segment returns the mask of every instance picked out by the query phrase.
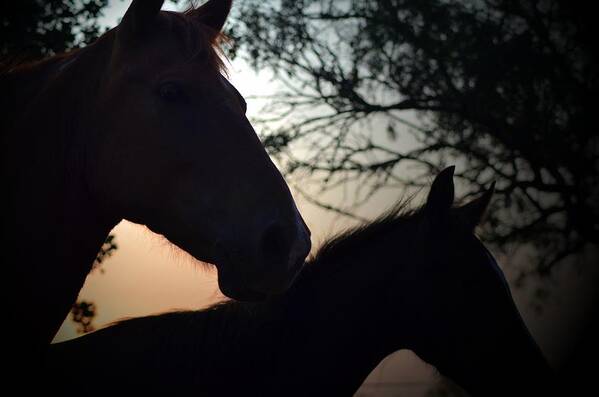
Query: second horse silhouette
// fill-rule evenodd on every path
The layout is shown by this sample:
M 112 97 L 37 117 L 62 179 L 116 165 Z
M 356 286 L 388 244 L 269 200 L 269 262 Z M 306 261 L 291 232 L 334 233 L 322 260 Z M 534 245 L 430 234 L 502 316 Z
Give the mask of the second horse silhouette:
M 453 168 L 447 168 L 434 180 L 425 206 L 413 211 L 397 209 L 369 225 L 350 231 L 327 242 L 309 262 L 294 286 L 287 293 L 263 303 L 227 302 L 202 311 L 178 312 L 127 320 L 72 341 L 51 346 L 48 367 L 51 379 L 63 388 L 78 384 L 107 391 L 127 389 L 150 392 L 169 390 L 177 394 L 193 394 L 205 396 L 275 396 L 352 395 L 381 360 L 394 351 L 408 348 L 474 395 L 495 396 L 550 392 L 551 371 L 521 318 L 502 273 L 493 257 L 473 233 L 492 197 L 492 189 L 464 206 L 454 207 Z

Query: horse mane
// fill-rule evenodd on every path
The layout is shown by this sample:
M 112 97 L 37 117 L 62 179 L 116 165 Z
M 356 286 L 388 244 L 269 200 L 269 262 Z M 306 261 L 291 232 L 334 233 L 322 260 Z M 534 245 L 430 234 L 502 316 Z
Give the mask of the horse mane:
M 348 229 L 337 234 L 330 238 L 322 244 L 315 254 L 308 259 L 304 268 L 291 288 L 296 289 L 298 285 L 313 282 L 317 278 L 337 272 L 345 265 L 347 256 L 353 256 L 355 252 L 355 247 L 364 247 L 376 239 L 389 237 L 400 239 L 405 238 L 397 233 L 401 225 L 405 225 L 417 219 L 422 212 L 422 206 L 414 208 L 410 206 L 415 195 L 411 195 L 400 200 L 384 213 L 374 220 Z M 322 262 L 328 265 L 322 266 Z
M 222 45 L 230 41 L 229 37 L 222 32 L 216 31 L 208 26 L 202 24 L 195 14 L 197 10 L 191 2 L 188 9 L 182 12 L 178 12 L 164 11 L 171 19 L 171 25 L 170 27 L 182 42 L 186 51 L 191 59 L 199 57 L 205 58 L 212 67 L 226 75 L 227 69 L 224 60 L 226 56 L 224 51 Z
M 22 57 L 18 55 L 10 55 L 0 60 L 0 76 L 6 76 L 11 74 L 30 70 L 53 63 L 62 61 L 76 55 L 83 48 L 74 48 L 67 51 L 41 58 L 34 58 Z
M 13 124 L 20 114 L 19 109 L 21 107 L 36 95 L 38 89 L 34 86 L 42 86 L 47 77 L 47 71 L 52 70 L 52 66 L 69 58 L 80 49 L 77 49 L 70 52 L 63 53 L 40 59 L 33 59 L 25 57 L 15 56 L 7 56 L 0 60 L 0 91 L 4 94 L 0 99 L 0 137 L 6 137 L 14 126 Z

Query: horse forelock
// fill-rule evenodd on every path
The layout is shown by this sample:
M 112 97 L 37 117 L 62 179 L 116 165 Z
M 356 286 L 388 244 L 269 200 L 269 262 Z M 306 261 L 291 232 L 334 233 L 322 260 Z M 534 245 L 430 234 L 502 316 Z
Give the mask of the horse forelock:
M 229 40 L 225 33 L 215 31 L 201 22 L 194 14 L 195 8 L 190 8 L 184 12 L 175 12 L 165 11 L 164 13 L 169 19 L 169 26 L 175 35 L 181 42 L 187 55 L 188 59 L 192 60 L 200 58 L 207 61 L 210 66 L 224 74 L 227 74 L 227 69 L 224 60 L 226 57 L 221 45 Z

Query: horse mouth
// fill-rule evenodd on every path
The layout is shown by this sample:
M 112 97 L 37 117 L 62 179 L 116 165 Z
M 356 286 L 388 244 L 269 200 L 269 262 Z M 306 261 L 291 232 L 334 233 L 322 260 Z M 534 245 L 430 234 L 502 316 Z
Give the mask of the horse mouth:
M 271 297 L 285 293 L 288 289 L 299 272 L 304 263 L 303 259 L 289 269 L 285 269 L 284 273 L 279 270 L 261 266 L 259 271 L 247 269 L 248 264 L 252 263 L 251 259 L 242 256 L 235 252 L 225 250 L 221 250 L 216 263 L 216 267 L 218 270 L 218 282 L 220 290 L 225 296 L 238 301 L 256 302 L 266 300 Z M 290 277 L 288 273 L 290 270 L 294 277 Z M 262 277 L 256 277 L 257 274 L 262 274 Z
M 223 251 L 224 255 L 221 254 L 216 263 L 216 267 L 218 271 L 218 285 L 221 292 L 226 296 L 234 300 L 251 302 L 262 301 L 266 299 L 268 295 L 267 293 L 256 290 L 250 287 L 244 277 L 240 274 L 236 275 L 233 269 L 245 263 L 245 261 L 236 261 L 229 255 L 227 251 Z

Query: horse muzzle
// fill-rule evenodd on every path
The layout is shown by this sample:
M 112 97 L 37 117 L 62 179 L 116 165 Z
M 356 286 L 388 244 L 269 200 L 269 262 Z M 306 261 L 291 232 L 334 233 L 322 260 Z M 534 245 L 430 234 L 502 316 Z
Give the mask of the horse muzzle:
M 256 245 L 257 249 L 248 250 L 253 255 L 244 255 L 242 251 L 237 251 L 220 244 L 217 249 L 218 253 L 217 267 L 219 271 L 219 286 L 225 295 L 236 300 L 264 300 L 269 296 L 283 293 L 289 288 L 303 267 L 304 262 L 311 249 L 310 234 L 309 230 L 298 213 L 295 223 L 286 225 L 276 222 L 271 223 L 262 234 Z

